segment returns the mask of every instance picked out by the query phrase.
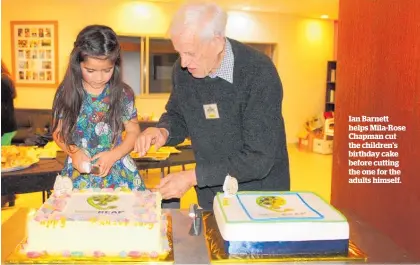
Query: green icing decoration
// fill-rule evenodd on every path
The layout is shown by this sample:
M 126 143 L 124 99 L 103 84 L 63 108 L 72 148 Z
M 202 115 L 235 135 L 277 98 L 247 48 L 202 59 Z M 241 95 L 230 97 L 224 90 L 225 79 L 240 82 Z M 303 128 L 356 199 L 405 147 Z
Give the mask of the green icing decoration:
M 113 209 L 117 208 L 117 206 L 109 205 L 107 204 L 118 200 L 118 196 L 117 195 L 101 194 L 99 195 L 95 195 L 88 198 L 87 199 L 88 204 L 95 208 L 99 210 L 106 210 Z
M 266 209 L 277 212 L 281 212 L 292 211 L 292 209 L 285 209 L 281 207 L 286 204 L 286 200 L 283 198 L 279 196 L 258 196 L 256 200 L 257 205 Z

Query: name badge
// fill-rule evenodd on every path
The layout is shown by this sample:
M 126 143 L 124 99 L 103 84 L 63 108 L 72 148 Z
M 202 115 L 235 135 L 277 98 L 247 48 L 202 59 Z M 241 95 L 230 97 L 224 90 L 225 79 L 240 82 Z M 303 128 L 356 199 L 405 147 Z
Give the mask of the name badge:
M 219 115 L 218 111 L 217 104 L 206 104 L 208 105 L 203 105 L 205 115 L 206 119 L 216 119 L 220 118 Z

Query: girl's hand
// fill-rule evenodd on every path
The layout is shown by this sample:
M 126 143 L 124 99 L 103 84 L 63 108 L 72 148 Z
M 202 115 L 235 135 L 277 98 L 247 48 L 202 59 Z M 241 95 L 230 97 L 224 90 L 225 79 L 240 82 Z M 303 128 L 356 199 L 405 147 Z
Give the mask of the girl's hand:
M 77 149 L 77 151 L 69 153 L 70 157 L 71 157 L 72 161 L 73 168 L 75 168 L 81 173 L 88 173 L 90 172 L 86 172 L 83 168 L 83 163 L 85 162 L 90 164 L 90 157 L 86 155 L 87 154 L 80 149 Z
M 103 177 L 107 176 L 110 170 L 114 164 L 117 160 L 117 158 L 113 152 L 111 151 L 105 151 L 95 155 L 91 160 L 92 161 L 98 159 L 95 164 L 95 165 L 99 167 L 99 171 L 98 176 Z

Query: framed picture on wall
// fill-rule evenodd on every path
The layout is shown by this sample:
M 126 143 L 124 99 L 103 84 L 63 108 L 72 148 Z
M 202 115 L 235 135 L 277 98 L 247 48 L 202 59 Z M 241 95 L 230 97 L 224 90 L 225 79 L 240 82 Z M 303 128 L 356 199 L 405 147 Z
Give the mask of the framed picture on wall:
M 59 82 L 58 79 L 58 21 L 11 21 L 11 44 L 12 66 L 15 83 L 19 86 L 38 87 L 57 87 Z

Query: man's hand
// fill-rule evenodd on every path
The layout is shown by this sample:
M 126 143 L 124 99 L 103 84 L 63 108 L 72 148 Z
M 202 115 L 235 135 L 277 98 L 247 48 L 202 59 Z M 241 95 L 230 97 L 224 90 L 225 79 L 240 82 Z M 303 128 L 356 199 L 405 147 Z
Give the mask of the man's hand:
M 81 173 L 88 173 L 83 168 L 83 162 L 90 163 L 90 157 L 85 154 L 83 150 L 79 149 L 78 149 L 70 152 L 69 155 L 71 158 L 73 167 L 78 171 Z
M 196 179 L 195 170 L 191 170 L 187 171 L 183 171 L 175 173 L 169 174 L 161 180 L 160 184 L 156 188 L 162 195 L 163 199 L 180 198 L 193 186 L 197 185 Z
M 95 163 L 99 168 L 99 172 L 98 176 L 103 177 L 107 176 L 110 170 L 117 160 L 116 155 L 111 151 L 105 151 L 95 155 L 91 160 L 93 161 L 97 159 L 96 163 Z
M 151 145 L 155 145 L 156 149 L 156 150 L 163 146 L 166 142 L 168 138 L 168 132 L 166 129 L 149 127 L 145 131 L 140 134 L 135 143 L 134 150 L 134 151 L 138 153 L 142 156 L 146 155 L 146 153 L 149 149 Z

